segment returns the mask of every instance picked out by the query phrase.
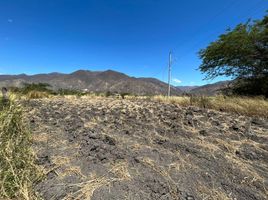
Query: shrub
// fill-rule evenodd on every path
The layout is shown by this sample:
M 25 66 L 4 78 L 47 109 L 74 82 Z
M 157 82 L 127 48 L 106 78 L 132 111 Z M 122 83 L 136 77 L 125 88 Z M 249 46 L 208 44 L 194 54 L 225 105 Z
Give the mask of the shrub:
M 33 91 L 29 91 L 26 95 L 27 98 L 29 99 L 33 99 L 48 98 L 50 96 L 48 92 Z
M 131 93 L 121 93 L 120 95 L 122 99 L 125 99 L 126 96 L 131 96 Z
M 32 91 L 45 92 L 49 93 L 53 93 L 54 92 L 50 89 L 48 88 L 51 87 L 49 84 L 45 83 L 34 83 L 28 84 L 30 83 L 25 83 L 23 88 L 21 88 L 21 93 L 26 94 L 27 94 Z
M 74 95 L 81 96 L 85 94 L 87 94 L 80 91 L 72 89 L 62 89 L 62 88 L 58 90 L 56 94 L 63 95 L 61 96 L 68 95 Z
M 105 97 L 108 97 L 113 95 L 112 92 L 108 91 L 105 92 Z

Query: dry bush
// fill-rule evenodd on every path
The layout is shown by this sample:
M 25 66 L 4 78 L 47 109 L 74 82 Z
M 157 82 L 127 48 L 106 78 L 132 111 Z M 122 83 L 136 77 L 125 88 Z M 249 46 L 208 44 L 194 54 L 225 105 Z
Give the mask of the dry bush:
M 32 187 L 35 181 L 39 180 L 41 174 L 38 169 L 34 163 L 35 159 L 33 152 L 31 148 L 31 134 L 28 129 L 23 120 L 22 113 L 22 108 L 11 101 L 9 105 L 5 106 L 1 111 L 0 116 L 0 199 L 36 199 L 37 197 L 33 191 Z
M 27 99 L 36 99 L 45 98 L 49 98 L 50 96 L 51 95 L 47 92 L 35 91 L 31 91 L 26 94 Z

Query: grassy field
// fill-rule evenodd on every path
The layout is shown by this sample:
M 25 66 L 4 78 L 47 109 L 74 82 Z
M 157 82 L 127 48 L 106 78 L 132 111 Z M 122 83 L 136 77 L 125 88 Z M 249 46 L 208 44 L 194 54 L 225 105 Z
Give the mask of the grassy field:
M 113 96 L 109 96 L 105 93 L 94 93 L 86 94 L 76 93 L 78 94 L 73 93 L 68 95 L 60 94 L 56 95 L 45 91 L 33 91 L 28 92 L 24 94 L 19 94 L 23 98 L 29 99 L 52 98 L 58 96 L 64 96 L 72 98 L 99 98 L 112 97 L 116 98 L 137 99 L 144 99 L 157 101 L 175 104 L 185 107 L 192 106 L 209 109 L 213 109 L 218 111 L 234 113 L 242 115 L 251 116 L 255 116 L 268 118 L 268 100 L 262 97 L 252 97 L 230 96 L 225 96 L 221 95 L 215 96 L 172 96 L 168 98 L 165 96 L 160 95 L 158 96 L 149 96 L 119 95 L 117 97 Z
M 183 97 L 172 97 L 168 98 L 163 96 L 155 96 L 151 98 L 158 101 L 159 101 L 171 103 L 178 104 L 182 106 L 195 106 L 203 108 L 212 109 L 219 111 L 235 113 L 248 116 L 256 116 L 268 118 L 268 101 L 265 99 L 261 97 L 249 98 L 251 97 L 222 96 L 205 97 L 205 96 Z

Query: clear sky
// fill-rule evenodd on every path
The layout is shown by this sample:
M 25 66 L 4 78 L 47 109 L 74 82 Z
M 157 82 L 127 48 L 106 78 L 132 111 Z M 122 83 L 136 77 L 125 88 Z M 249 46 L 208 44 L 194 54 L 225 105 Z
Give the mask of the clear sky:
M 201 62 L 198 57 L 197 52 L 215 39 L 229 27 L 233 27 L 240 22 L 245 22 L 248 18 L 259 19 L 263 17 L 268 9 L 268 0 L 0 0 L 0 74 L 14 74 L 25 73 L 29 74 L 55 72 L 69 73 L 78 69 L 99 70 L 111 69 L 125 73 L 131 76 L 142 77 L 154 77 L 167 82 L 167 67 L 169 50 L 173 50 L 174 62 L 172 71 L 173 85 L 200 85 L 225 79 L 224 77 L 211 81 L 201 81 L 204 77 L 197 69 Z

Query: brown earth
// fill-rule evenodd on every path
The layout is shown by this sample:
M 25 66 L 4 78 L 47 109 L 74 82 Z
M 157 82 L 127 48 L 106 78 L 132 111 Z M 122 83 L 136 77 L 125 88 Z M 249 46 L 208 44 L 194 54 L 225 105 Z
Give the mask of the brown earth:
M 267 199 L 268 191 L 268 119 L 252 118 L 191 107 L 183 108 L 176 105 L 156 102 L 148 100 L 126 100 L 107 98 L 84 99 L 80 98 L 51 98 L 53 99 L 30 100 L 27 104 L 29 110 L 28 115 L 33 133 L 34 149 L 38 157 L 37 164 L 45 170 L 47 176 L 34 187 L 45 200 L 62 199 L 68 199 L 119 200 L 124 199 L 135 200 L 158 199 L 162 200 L 175 199 L 184 199 L 189 200 L 198 199 L 227 199 L 248 200 Z

